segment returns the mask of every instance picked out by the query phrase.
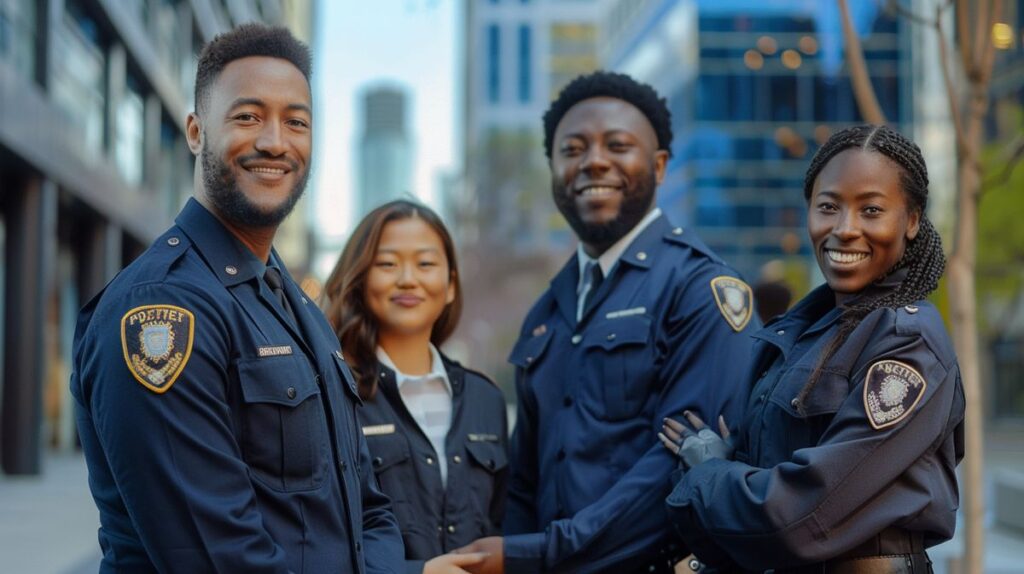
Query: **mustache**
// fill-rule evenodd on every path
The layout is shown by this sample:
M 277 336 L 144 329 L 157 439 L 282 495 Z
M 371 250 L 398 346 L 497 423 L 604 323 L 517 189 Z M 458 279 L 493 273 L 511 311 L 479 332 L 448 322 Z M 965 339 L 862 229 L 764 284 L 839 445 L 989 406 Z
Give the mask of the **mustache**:
M 277 156 L 264 152 L 257 152 L 241 156 L 236 161 L 243 166 L 251 162 L 261 160 L 269 160 L 286 163 L 292 171 L 298 171 L 298 163 L 293 159 L 283 156 Z

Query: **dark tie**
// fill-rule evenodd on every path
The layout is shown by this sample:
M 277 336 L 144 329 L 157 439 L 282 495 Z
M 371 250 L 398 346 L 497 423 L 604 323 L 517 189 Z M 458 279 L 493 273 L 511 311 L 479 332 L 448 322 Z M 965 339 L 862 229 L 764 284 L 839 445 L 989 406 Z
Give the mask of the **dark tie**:
M 603 281 L 603 273 L 598 262 L 592 260 L 585 263 L 584 276 L 584 281 L 579 296 L 579 300 L 577 312 L 577 321 L 581 319 L 584 311 Z
M 264 279 L 279 302 L 286 315 L 290 318 L 296 327 L 298 324 L 296 317 L 283 289 L 283 280 L 280 270 L 276 267 L 268 266 L 264 275 Z

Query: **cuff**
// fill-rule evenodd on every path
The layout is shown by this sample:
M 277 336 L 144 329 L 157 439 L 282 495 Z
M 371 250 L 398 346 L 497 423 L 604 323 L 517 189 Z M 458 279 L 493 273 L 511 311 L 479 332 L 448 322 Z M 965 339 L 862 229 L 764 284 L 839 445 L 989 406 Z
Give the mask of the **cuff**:
M 544 571 L 544 555 L 547 542 L 545 533 L 525 534 L 504 536 L 504 558 L 505 570 L 507 574 L 531 574 Z

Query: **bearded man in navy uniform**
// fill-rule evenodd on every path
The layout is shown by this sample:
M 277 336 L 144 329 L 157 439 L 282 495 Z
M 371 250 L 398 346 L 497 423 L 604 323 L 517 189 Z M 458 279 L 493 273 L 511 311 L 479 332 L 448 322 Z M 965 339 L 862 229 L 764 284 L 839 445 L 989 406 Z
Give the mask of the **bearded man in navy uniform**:
M 672 139 L 670 116 L 664 100 L 650 87 L 622 74 L 599 72 L 577 78 L 564 89 L 544 116 L 545 148 L 551 167 L 553 200 L 580 240 L 578 250 L 529 312 L 509 360 L 515 365 L 518 400 L 517 421 L 512 439 L 505 536 L 480 539 L 466 549 L 492 553 L 482 572 L 668 572 L 687 551 L 677 543 L 662 501 L 671 489 L 670 475 L 677 463 L 653 442 L 665 418 L 687 411 L 737 421 L 745 398 L 740 385 L 752 343 L 747 333 L 754 326 L 751 289 L 691 231 L 672 224 L 655 204 L 655 190 L 665 177 Z
M 83 309 L 75 335 L 72 391 L 77 403 L 77 422 L 89 470 L 90 487 L 100 512 L 101 572 L 396 573 L 404 568 L 401 538 L 387 498 L 376 488 L 365 440 L 355 418 L 359 398 L 333 331 L 317 307 L 302 294 L 271 246 L 277 228 L 303 192 L 308 174 L 313 132 L 309 50 L 284 29 L 249 24 L 213 39 L 198 62 L 194 111 L 185 122 L 188 145 L 197 158 L 194 174 L 195 192 L 170 229 Z

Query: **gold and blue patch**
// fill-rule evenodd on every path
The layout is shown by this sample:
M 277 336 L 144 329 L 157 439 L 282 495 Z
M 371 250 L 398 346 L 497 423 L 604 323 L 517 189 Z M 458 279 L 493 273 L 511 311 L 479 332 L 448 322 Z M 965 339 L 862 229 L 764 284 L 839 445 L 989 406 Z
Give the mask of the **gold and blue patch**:
M 121 319 L 121 338 L 124 357 L 128 367 L 135 379 L 146 388 L 160 395 L 169 390 L 184 369 L 190 357 L 194 339 L 195 318 L 191 311 L 174 305 L 144 305 L 128 311 Z
M 872 364 L 867 373 L 864 388 L 864 406 L 870 423 L 874 429 L 878 430 L 897 424 L 911 413 L 922 398 L 927 386 L 925 379 L 912 367 L 899 361 L 891 360 L 883 360 Z
M 753 312 L 753 296 L 751 288 L 744 282 L 734 277 L 728 276 L 719 276 L 710 281 L 716 303 L 722 315 L 733 330 L 737 332 L 742 331 L 751 319 Z

